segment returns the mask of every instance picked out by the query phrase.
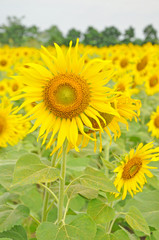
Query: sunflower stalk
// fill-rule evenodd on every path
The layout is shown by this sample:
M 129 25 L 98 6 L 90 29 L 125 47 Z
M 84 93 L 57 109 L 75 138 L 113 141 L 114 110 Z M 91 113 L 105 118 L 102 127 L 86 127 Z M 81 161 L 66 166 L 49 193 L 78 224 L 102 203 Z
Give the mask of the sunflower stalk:
M 52 183 L 47 183 L 45 184 L 44 193 L 44 199 L 43 203 L 42 216 L 42 222 L 46 221 L 47 215 L 48 213 L 47 208 L 48 210 L 49 195 L 50 194 L 48 190 L 50 188 L 51 184 Z M 58 156 L 58 152 L 57 150 L 53 156 L 52 160 L 51 161 L 51 166 L 54 167 L 56 160 Z M 56 196 L 53 197 L 57 200 L 58 200 Z M 50 191 L 52 192 L 51 189 Z
M 61 174 L 59 188 L 59 199 L 58 212 L 58 216 L 57 223 L 60 224 L 63 218 L 64 203 L 65 189 L 65 184 L 66 168 L 66 162 L 67 148 L 67 144 L 68 144 L 66 140 L 65 141 L 63 145 L 62 161 L 61 164 Z

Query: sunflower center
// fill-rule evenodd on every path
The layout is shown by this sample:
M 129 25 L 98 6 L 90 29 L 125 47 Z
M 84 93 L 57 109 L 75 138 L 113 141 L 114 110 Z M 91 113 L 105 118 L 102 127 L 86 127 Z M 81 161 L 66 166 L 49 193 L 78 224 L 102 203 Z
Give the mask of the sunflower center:
M 3 59 L 0 61 L 0 65 L 2 66 L 6 66 L 7 65 L 7 61 Z
M 6 123 L 5 119 L 1 116 L 0 117 L 0 134 L 2 134 L 6 127 Z
M 147 65 L 148 64 L 148 60 L 147 56 L 144 56 L 141 60 L 137 65 L 136 67 L 138 71 L 142 71 Z
M 0 86 L 0 91 L 3 91 L 5 89 L 4 86 Z
M 14 91 L 17 91 L 19 87 L 15 82 L 12 87 L 13 92 Z
M 120 65 L 123 69 L 124 68 L 128 65 L 128 60 L 125 58 L 120 61 Z
M 125 91 L 125 87 L 124 84 L 119 84 L 117 88 L 117 91 L 121 91 L 124 92 Z
M 131 159 L 130 159 L 126 164 L 123 169 L 122 178 L 125 180 L 133 178 L 139 171 L 142 165 L 142 162 L 140 158 L 135 157 Z
M 157 85 L 158 83 L 158 77 L 156 76 L 154 76 L 149 79 L 149 83 L 150 87 L 153 87 Z
M 81 77 L 74 74 L 70 74 L 66 73 L 64 74 L 60 74 L 56 76 L 51 80 L 49 82 L 47 86 L 45 87 L 44 92 L 44 101 L 46 105 L 47 108 L 57 116 L 63 118 L 70 118 L 70 119 L 77 116 L 85 110 L 89 104 L 90 100 L 90 90 L 88 84 L 85 79 Z
M 154 121 L 154 126 L 155 124 L 156 128 L 159 128 L 159 116 L 157 116 Z

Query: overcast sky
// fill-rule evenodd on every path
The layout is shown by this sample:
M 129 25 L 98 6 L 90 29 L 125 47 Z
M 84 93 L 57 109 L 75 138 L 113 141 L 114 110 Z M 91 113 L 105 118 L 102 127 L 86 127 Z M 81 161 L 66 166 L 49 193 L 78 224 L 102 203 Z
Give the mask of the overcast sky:
M 29 26 L 34 24 L 40 27 L 41 30 L 47 29 L 52 25 L 57 25 L 62 32 L 66 34 L 69 29 L 74 28 L 81 30 L 83 33 L 87 28 L 89 26 L 93 26 L 99 30 L 103 30 L 107 26 L 113 25 L 117 27 L 122 31 L 123 31 L 130 26 L 132 26 L 136 29 L 136 33 L 137 37 L 142 37 L 142 31 L 145 26 L 152 23 L 159 33 L 159 0 L 79 0 L 12 0 L 0 0 L 0 25 L 6 22 L 6 16 L 16 16 L 18 17 L 25 16 L 23 23 Z

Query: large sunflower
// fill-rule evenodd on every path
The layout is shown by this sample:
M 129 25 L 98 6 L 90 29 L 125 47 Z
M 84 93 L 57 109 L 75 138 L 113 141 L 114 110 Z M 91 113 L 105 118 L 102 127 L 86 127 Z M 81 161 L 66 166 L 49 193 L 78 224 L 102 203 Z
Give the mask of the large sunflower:
M 134 149 L 132 149 L 128 155 L 127 154 L 125 158 L 122 162 L 121 160 L 121 165 L 114 170 L 117 174 L 117 176 L 114 182 L 114 184 L 119 192 L 121 192 L 122 187 L 123 188 L 122 195 L 122 199 L 126 199 L 127 191 L 131 194 L 132 198 L 134 193 L 135 194 L 140 191 L 142 191 L 143 186 L 147 181 L 145 175 L 145 174 L 149 177 L 153 176 L 151 172 L 147 169 L 152 169 L 156 167 L 151 167 L 146 164 L 148 164 L 152 161 L 158 161 L 159 159 L 159 147 L 153 149 L 153 144 L 152 142 L 143 146 L 141 142 L 134 153 Z M 115 195 L 117 196 L 116 197 L 120 194 L 119 193 Z
M 159 138 L 159 107 L 158 105 L 156 112 L 153 112 L 151 116 L 151 120 L 148 122 L 147 126 L 149 127 L 148 130 L 150 132 L 152 132 L 152 136 L 157 137 L 155 138 Z
M 22 115 L 19 114 L 17 115 L 13 113 L 14 109 L 10 103 L 7 98 L 3 98 L 0 104 L 0 147 L 7 147 L 8 144 L 13 146 L 17 144 L 19 140 L 23 139 L 26 135 L 28 132 L 30 127 L 30 123 L 23 118 Z
M 91 130 L 95 130 L 91 121 L 91 119 L 98 123 L 99 128 L 103 130 L 100 121 L 106 122 L 99 112 L 110 114 L 113 116 L 119 116 L 118 112 L 112 107 L 110 101 L 115 95 L 114 91 L 105 86 L 109 80 L 110 70 L 107 62 L 99 59 L 90 60 L 88 64 L 84 64 L 85 55 L 80 58 L 78 54 L 78 40 L 75 48 L 72 48 L 72 42 L 70 42 L 70 46 L 65 55 L 61 48 L 55 43 L 55 48 L 57 53 L 57 57 L 52 56 L 44 47 L 41 56 L 48 69 L 47 69 L 40 65 L 36 64 L 27 64 L 29 68 L 24 68 L 22 71 L 23 76 L 16 77 L 26 86 L 23 89 L 23 93 L 12 99 L 26 98 L 20 108 L 32 102 L 36 103 L 35 107 L 30 111 L 28 112 L 27 116 L 30 115 L 30 119 L 37 119 L 31 131 L 34 131 L 37 127 L 41 126 L 38 136 L 43 137 L 43 142 L 44 144 L 49 133 L 51 134 L 47 147 L 51 147 L 56 138 L 57 142 L 52 154 L 63 145 L 66 138 L 74 147 L 78 152 L 77 142 L 79 133 L 89 138 L 91 137 L 85 132 L 85 128 Z

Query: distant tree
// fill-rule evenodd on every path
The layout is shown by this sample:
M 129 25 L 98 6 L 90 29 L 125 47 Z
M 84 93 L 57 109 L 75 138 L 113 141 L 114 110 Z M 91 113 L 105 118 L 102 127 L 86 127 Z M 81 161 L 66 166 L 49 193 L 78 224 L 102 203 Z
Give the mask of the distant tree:
M 64 44 L 64 38 L 62 33 L 57 26 L 54 25 L 52 26 L 47 30 L 45 32 L 46 44 L 49 45 L 53 45 L 54 42 L 60 45 Z
M 102 36 L 103 44 L 108 46 L 110 45 L 114 45 L 119 43 L 120 42 L 119 38 L 121 34 L 121 33 L 116 27 L 112 26 L 111 27 L 107 27 L 103 30 L 105 31 L 102 31 Z
M 1 39 L 0 40 L 2 44 L 11 44 L 15 46 L 19 46 L 23 45 L 24 41 L 24 36 L 27 28 L 23 25 L 22 26 L 21 20 L 22 22 L 23 16 L 22 18 L 12 17 L 8 17 L 7 20 L 7 24 L 4 24 L 0 26 Z
M 76 39 L 81 37 L 81 32 L 73 28 L 69 30 L 66 37 L 64 42 L 66 46 L 67 45 L 68 46 L 70 41 L 72 40 L 73 42 L 73 46 L 75 44 L 76 40 Z
M 145 42 L 150 42 L 155 43 L 157 40 L 157 32 L 155 28 L 154 28 L 152 24 L 151 24 L 147 26 L 146 26 L 143 31 L 144 33 L 145 38 Z
M 97 32 L 99 31 L 94 28 L 95 27 L 90 26 L 86 31 L 86 33 L 84 35 L 83 43 L 86 45 L 98 46 L 99 47 L 101 43 L 102 38 L 101 37 L 101 33 Z
M 122 42 L 127 44 L 128 43 L 132 42 L 134 40 L 135 34 L 135 29 L 134 28 L 130 26 L 129 28 L 125 30 L 124 35 L 124 40 L 123 38 Z

